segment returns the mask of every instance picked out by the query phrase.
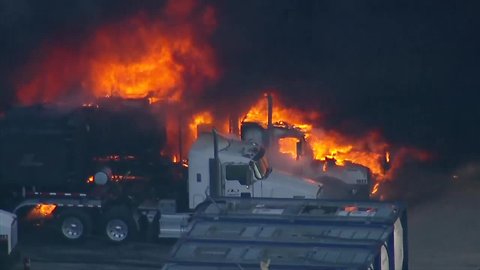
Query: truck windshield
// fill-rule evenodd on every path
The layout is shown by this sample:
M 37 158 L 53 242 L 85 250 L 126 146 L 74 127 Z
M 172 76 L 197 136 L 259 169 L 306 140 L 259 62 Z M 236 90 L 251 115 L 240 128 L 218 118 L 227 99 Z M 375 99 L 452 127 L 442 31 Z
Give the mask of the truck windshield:
M 264 179 L 268 177 L 268 175 L 271 171 L 267 158 L 264 155 L 263 157 L 253 162 L 254 167 L 255 177 L 258 179 Z

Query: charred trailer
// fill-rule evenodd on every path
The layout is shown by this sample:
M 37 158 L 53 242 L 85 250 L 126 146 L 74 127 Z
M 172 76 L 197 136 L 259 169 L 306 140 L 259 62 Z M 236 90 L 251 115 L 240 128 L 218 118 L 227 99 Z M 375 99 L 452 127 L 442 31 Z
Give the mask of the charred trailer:
M 27 186 L 52 189 L 58 188 L 67 191 L 83 189 L 88 178 L 104 167 L 111 167 L 124 161 L 121 167 L 110 168 L 114 174 L 136 169 L 139 160 L 151 161 L 159 158 L 160 152 L 165 144 L 165 128 L 158 125 L 156 121 L 146 107 L 136 106 L 129 106 L 116 102 L 111 101 L 100 105 L 91 105 L 73 109 L 41 105 L 17 108 L 7 113 L 0 123 L 0 180 L 2 185 Z
M 0 203 L 4 208 L 16 213 L 21 224 L 43 224 L 54 225 L 66 240 L 79 240 L 101 225 L 103 234 L 114 241 L 132 236 L 132 230 L 129 235 L 124 231 L 126 226 L 138 228 L 144 226 L 146 217 L 141 217 L 140 211 L 146 215 L 148 211 L 143 211 L 145 205 L 149 205 L 149 198 L 162 197 L 155 191 L 160 190 L 165 193 L 172 193 L 171 189 L 177 186 L 162 182 L 166 179 L 172 182 L 174 166 L 168 159 L 160 154 L 166 143 L 166 129 L 157 116 L 152 114 L 150 105 L 143 100 L 129 100 L 111 98 L 99 100 L 96 104 L 88 104 L 75 108 L 41 105 L 14 108 L 0 120 Z
M 14 187 L 23 186 L 54 188 L 60 187 L 64 188 L 68 186 L 73 188 L 80 183 L 76 180 L 83 178 L 82 172 L 86 172 L 87 168 L 87 131 L 79 121 L 74 121 L 74 112 L 66 112 L 56 108 L 48 108 L 39 105 L 30 107 L 16 108 L 5 115 L 0 124 L 0 180 L 2 185 L 9 185 Z

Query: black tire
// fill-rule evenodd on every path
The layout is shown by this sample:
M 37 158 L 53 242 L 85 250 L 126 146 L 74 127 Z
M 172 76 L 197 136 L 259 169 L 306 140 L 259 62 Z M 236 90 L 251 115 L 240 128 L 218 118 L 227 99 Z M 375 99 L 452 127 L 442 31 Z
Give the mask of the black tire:
M 91 234 L 92 228 L 92 220 L 89 214 L 84 211 L 80 209 L 74 208 L 66 208 L 60 212 L 58 222 L 58 230 L 61 238 L 67 242 L 75 243 L 79 242 L 84 241 L 87 236 Z
M 115 244 L 119 244 L 135 239 L 138 233 L 137 227 L 131 212 L 129 208 L 125 206 L 114 206 L 104 214 L 103 221 L 102 231 L 104 238 L 111 243 Z

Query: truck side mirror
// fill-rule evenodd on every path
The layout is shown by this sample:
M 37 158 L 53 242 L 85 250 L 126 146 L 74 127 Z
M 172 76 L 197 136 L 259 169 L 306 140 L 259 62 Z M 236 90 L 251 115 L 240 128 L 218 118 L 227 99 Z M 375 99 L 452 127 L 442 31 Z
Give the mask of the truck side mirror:
M 250 161 L 249 166 L 250 167 L 249 174 L 250 180 L 254 180 L 253 179 L 251 175 L 252 171 L 255 177 L 255 179 L 260 180 L 262 180 L 263 179 L 259 171 L 258 172 L 258 168 L 255 165 L 253 161 Z

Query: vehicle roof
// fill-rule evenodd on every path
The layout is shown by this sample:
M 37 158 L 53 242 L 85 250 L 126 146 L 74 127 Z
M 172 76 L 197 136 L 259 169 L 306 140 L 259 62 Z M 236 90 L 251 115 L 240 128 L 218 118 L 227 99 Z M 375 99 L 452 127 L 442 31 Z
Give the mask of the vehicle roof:
M 237 137 L 233 135 L 229 135 L 218 133 L 217 137 L 218 145 L 219 157 L 224 158 L 232 157 L 233 158 L 244 158 L 250 160 L 254 158 L 254 156 L 260 152 L 260 147 L 252 143 L 242 141 Z M 201 133 L 195 142 L 192 146 L 190 150 L 190 159 L 195 156 L 199 155 L 203 157 L 207 156 L 213 158 L 213 133 Z

